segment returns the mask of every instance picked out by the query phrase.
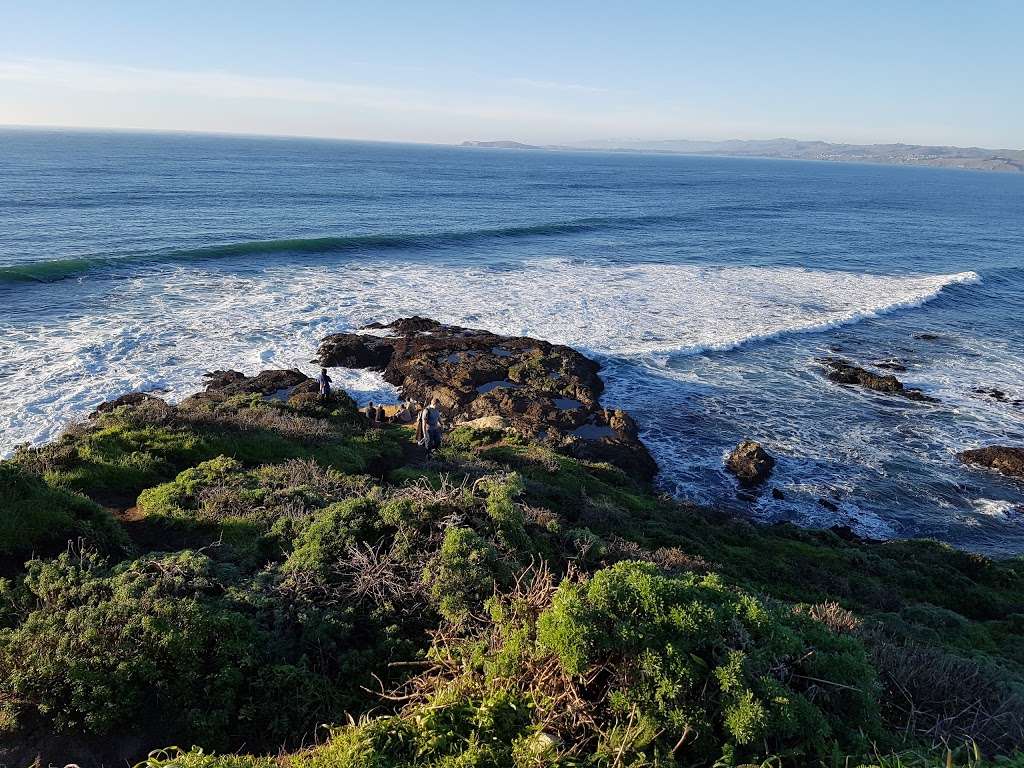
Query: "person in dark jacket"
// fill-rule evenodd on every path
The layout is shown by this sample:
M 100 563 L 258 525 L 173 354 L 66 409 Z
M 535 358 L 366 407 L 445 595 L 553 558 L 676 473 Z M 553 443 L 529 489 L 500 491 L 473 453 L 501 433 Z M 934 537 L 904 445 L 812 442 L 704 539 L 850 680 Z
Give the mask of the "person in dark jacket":
M 438 402 L 435 398 L 430 401 L 429 405 L 421 410 L 418 417 L 417 434 L 422 436 L 421 443 L 426 450 L 428 456 L 440 446 L 442 437 L 441 415 Z
M 331 384 L 332 380 L 329 376 L 326 368 L 322 368 L 319 376 L 317 380 L 319 385 L 319 392 L 321 400 L 327 401 L 326 400 L 330 399 L 331 391 Z

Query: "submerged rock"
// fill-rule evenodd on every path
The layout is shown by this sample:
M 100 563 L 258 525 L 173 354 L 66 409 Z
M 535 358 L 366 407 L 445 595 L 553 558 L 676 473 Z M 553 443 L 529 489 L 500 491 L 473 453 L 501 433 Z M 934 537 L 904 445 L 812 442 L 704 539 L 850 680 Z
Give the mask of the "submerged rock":
M 998 402 L 1018 406 L 1024 405 L 1024 400 L 1013 398 L 1004 391 L 994 387 L 979 387 L 971 390 L 972 393 L 981 396 L 990 398 Z
M 329 367 L 368 368 L 382 371 L 386 381 L 399 388 L 405 398 L 423 403 L 435 397 L 446 416 L 456 422 L 473 422 L 483 418 L 500 417 L 507 426 L 530 439 L 544 440 L 570 455 L 592 460 L 608 461 L 646 481 L 654 477 L 658 467 L 638 437 L 636 424 L 626 412 L 603 408 L 599 401 L 604 386 L 598 374 L 599 364 L 571 348 L 527 337 L 503 336 L 486 331 L 446 325 L 424 317 L 410 317 L 387 324 L 374 323 L 359 333 L 334 334 L 323 339 L 317 352 L 320 364 Z
M 726 461 L 726 468 L 740 480 L 741 484 L 749 486 L 761 483 L 769 476 L 775 464 L 775 459 L 757 442 L 750 440 L 744 440 L 731 452 Z
M 1005 475 L 1024 480 L 1024 448 L 1000 446 L 991 446 L 983 448 L 964 451 L 957 455 L 962 463 L 983 466 L 995 470 Z
M 858 386 L 869 390 L 892 394 L 911 400 L 921 402 L 939 402 L 936 398 L 930 397 L 920 390 L 906 387 L 898 378 L 890 374 L 877 374 L 855 365 L 844 359 L 835 357 L 826 357 L 819 360 L 826 367 L 826 377 L 835 383 Z

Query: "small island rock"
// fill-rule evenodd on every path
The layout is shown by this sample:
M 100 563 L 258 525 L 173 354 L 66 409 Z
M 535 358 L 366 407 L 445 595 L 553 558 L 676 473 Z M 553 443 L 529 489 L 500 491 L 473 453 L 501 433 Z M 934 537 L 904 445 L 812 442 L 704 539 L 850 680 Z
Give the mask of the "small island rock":
M 775 464 L 775 459 L 756 441 L 744 440 L 731 452 L 726 461 L 726 468 L 737 477 L 743 485 L 755 485 L 764 481 L 770 474 Z
M 874 391 L 897 395 L 913 401 L 934 403 L 939 401 L 917 389 L 905 387 L 903 383 L 893 375 L 882 375 L 873 373 L 844 359 L 835 357 L 826 357 L 819 360 L 826 367 L 826 377 L 831 381 L 841 384 L 858 386 Z

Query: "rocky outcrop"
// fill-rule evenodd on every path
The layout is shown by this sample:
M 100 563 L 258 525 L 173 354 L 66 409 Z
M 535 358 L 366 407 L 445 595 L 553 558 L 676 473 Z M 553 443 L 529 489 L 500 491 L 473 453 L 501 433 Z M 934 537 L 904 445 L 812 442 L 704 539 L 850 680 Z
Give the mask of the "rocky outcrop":
M 131 392 L 106 402 L 100 404 L 89 416 L 94 417 L 100 414 L 113 411 L 123 406 L 137 406 L 147 401 L 151 401 L 163 402 L 161 399 L 148 393 L 138 392 Z
M 897 378 L 893 375 L 876 374 L 864 368 L 855 365 L 844 359 L 835 357 L 825 357 L 819 361 L 825 366 L 827 378 L 836 383 L 857 386 L 874 391 L 897 395 L 913 401 L 924 402 L 939 402 L 936 398 L 931 397 L 918 389 L 908 388 Z
M 508 337 L 485 331 L 445 325 L 423 317 L 410 317 L 386 325 L 374 324 L 359 332 L 330 335 L 320 343 L 319 362 L 328 367 L 368 368 L 383 371 L 385 380 L 399 388 L 405 398 L 423 402 L 435 398 L 448 419 L 459 423 L 499 416 L 509 427 L 530 439 L 543 441 L 572 456 L 613 463 L 642 480 L 650 480 L 658 468 L 638 436 L 636 424 L 626 412 L 602 408 L 599 400 L 603 389 L 598 364 L 575 350 L 528 337 Z
M 262 371 L 254 376 L 248 377 L 242 373 L 234 370 L 224 371 L 220 370 L 204 374 L 207 381 L 206 392 L 217 392 L 222 395 L 251 394 L 272 395 L 314 381 L 300 371 L 293 369 L 275 369 Z
M 1012 397 L 1004 391 L 995 387 L 978 387 L 971 390 L 972 394 L 987 398 L 1002 403 L 1012 405 L 1018 407 L 1024 405 L 1024 399 L 1016 398 Z
M 265 400 L 279 400 L 299 409 L 310 408 L 315 410 L 324 407 L 319 397 L 319 387 L 317 382 L 296 369 L 271 369 L 262 371 L 253 376 L 247 376 L 240 372 L 232 370 L 219 370 L 204 374 L 207 381 L 206 389 L 182 400 L 180 406 L 184 408 L 210 408 L 239 395 L 258 395 Z M 344 408 L 354 412 L 356 406 L 350 395 L 335 387 L 329 405 L 331 409 Z
M 1024 480 L 1024 448 L 1000 446 L 992 446 L 983 448 L 964 451 L 957 455 L 959 459 L 963 463 L 983 466 L 995 470 L 1005 475 L 1019 479 Z
M 737 477 L 741 484 L 748 486 L 756 485 L 767 479 L 775 465 L 775 459 L 757 442 L 750 440 L 744 440 L 730 453 L 726 460 L 726 468 Z

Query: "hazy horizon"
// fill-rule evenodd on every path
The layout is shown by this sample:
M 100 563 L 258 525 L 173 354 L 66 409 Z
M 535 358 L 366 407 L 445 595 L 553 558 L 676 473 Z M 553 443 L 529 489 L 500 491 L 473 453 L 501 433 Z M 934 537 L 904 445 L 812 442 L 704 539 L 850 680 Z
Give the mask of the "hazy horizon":
M 1024 7 L 996 0 L 966 9 L 951 3 L 907 2 L 895 9 L 850 8 L 841 3 L 820 3 L 810 10 L 795 2 L 758 10 L 744 7 L 686 8 L 659 2 L 595 9 L 583 3 L 483 8 L 469 14 L 457 3 L 396 4 L 354 12 L 313 0 L 286 9 L 273 3 L 222 3 L 212 7 L 188 0 L 167 8 L 110 2 L 89 7 L 49 1 L 7 9 L 0 35 L 0 124 L 12 126 L 171 131 L 449 144 L 469 140 L 514 140 L 540 145 L 615 140 L 704 140 L 788 138 L 857 144 L 896 143 L 1008 149 L 1020 147 L 1024 107 L 1013 98 L 1024 55 L 1014 36 L 1024 20 Z
M 781 141 L 821 142 L 837 145 L 866 146 L 879 145 L 929 146 L 1002 151 L 1022 151 L 1021 147 L 1008 146 L 1000 147 L 973 145 L 933 145 L 912 141 L 886 142 L 850 142 L 812 138 L 800 139 L 790 136 L 760 136 L 742 139 L 731 137 L 717 139 L 689 136 L 661 137 L 645 139 L 627 136 L 598 139 L 569 140 L 560 144 L 533 143 L 514 136 L 472 137 L 448 142 L 424 140 L 336 136 L 309 134 L 264 133 L 253 131 L 226 131 L 195 129 L 153 128 L 43 124 L 0 124 L 0 130 L 52 132 L 125 133 L 188 135 L 210 137 L 326 141 L 434 146 L 456 146 L 468 142 L 514 142 L 543 149 L 554 148 L 566 150 L 617 152 L 620 148 L 615 142 L 651 145 L 659 143 L 686 143 L 703 144 L 726 143 L 732 141 L 766 142 Z M 642 148 L 634 148 L 636 152 L 655 151 Z

